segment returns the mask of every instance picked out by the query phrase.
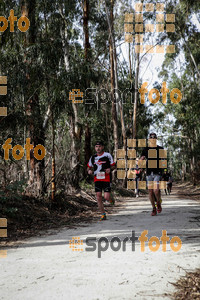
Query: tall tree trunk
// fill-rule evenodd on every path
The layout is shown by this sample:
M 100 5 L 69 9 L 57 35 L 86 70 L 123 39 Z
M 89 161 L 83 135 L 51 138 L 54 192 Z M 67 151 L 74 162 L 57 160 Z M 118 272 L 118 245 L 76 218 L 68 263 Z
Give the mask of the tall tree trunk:
M 131 54 L 131 46 L 129 42 L 128 46 L 129 44 L 129 65 L 130 81 L 130 85 L 132 89 L 133 80 L 132 79 L 132 69 Z M 129 121 L 131 125 L 130 125 L 129 129 L 130 127 L 130 132 L 133 137 L 133 127 L 131 123 L 132 123 L 132 110 L 129 110 L 130 116 L 130 121 Z
M 84 1 L 83 6 L 83 28 L 85 40 L 84 43 L 84 52 L 85 58 L 87 61 L 88 57 L 88 51 L 90 47 L 89 38 L 88 22 L 89 20 L 89 0 L 82 0 Z
M 84 148 L 85 152 L 85 166 L 86 166 L 91 156 L 91 131 L 88 123 L 86 123 L 85 130 L 85 150 Z M 86 170 L 86 168 L 83 169 Z
M 85 37 L 84 44 L 84 54 L 85 58 L 86 68 L 90 68 L 89 63 L 88 54 L 89 48 L 90 50 L 89 35 L 88 23 L 89 19 L 89 0 L 83 0 L 83 23 L 84 39 Z M 89 114 L 87 111 L 86 116 L 86 121 L 87 119 L 85 126 L 85 148 L 84 146 L 85 154 L 85 164 L 83 172 L 85 176 L 87 175 L 86 173 L 87 171 L 86 166 L 88 162 L 91 155 L 91 132 L 88 120 L 88 116 Z M 86 78 L 85 85 L 85 89 L 87 89 L 90 85 L 90 79 L 87 75 Z
M 182 172 L 181 176 L 182 174 L 181 179 L 184 183 L 186 175 L 186 164 L 184 158 L 185 160 L 184 154 L 183 156 L 182 159 L 183 157 L 182 164 L 182 171 L 181 174 Z
M 108 149 L 108 150 L 110 154 L 112 150 L 111 150 L 110 135 L 110 128 L 109 130 L 110 125 L 108 123 L 108 117 L 106 107 L 104 106 L 103 110 L 105 118 L 106 130 L 107 137 Z
M 140 59 L 140 54 L 138 53 L 136 53 L 136 63 L 135 78 L 134 95 L 134 101 L 133 118 L 133 138 L 134 140 L 137 136 L 137 111 L 138 95 L 138 91 L 139 75 Z M 145 1 L 141 0 L 142 5 L 143 3 Z
M 112 39 L 113 25 L 113 12 L 114 0 L 111 0 L 110 9 L 110 16 L 109 16 L 106 4 L 106 1 L 105 4 L 107 18 L 110 34 L 109 42 L 110 62 L 110 68 L 111 86 L 111 90 L 112 110 L 112 116 L 113 128 L 114 148 L 114 161 L 118 160 L 117 159 L 118 140 L 117 119 L 116 105 L 114 89 L 115 89 L 115 81 L 114 62 L 114 57 L 113 52 L 114 54 L 114 47 L 113 49 L 114 44 Z
M 42 117 L 40 111 L 38 94 L 34 91 L 33 95 L 30 96 L 26 106 L 26 112 L 28 124 L 28 132 L 30 139 L 31 144 L 35 147 L 39 144 L 45 146 L 45 133 L 42 124 Z M 44 159 L 40 161 L 35 158 L 33 154 L 33 149 L 30 152 L 30 170 L 29 175 L 28 186 L 26 191 L 29 195 L 39 197 L 42 193 L 45 187 L 45 176 Z M 27 48 L 36 43 L 36 0 L 24 0 L 26 1 L 21 1 L 22 15 L 26 15 L 29 19 L 31 24 L 26 37 L 26 42 Z M 32 63 L 32 58 L 29 59 L 25 58 L 27 65 L 27 69 L 26 76 L 28 84 L 26 85 L 28 86 L 27 91 L 32 94 L 32 84 L 36 79 L 33 74 L 30 70 Z
M 126 132 L 125 126 L 124 115 L 123 108 L 122 99 L 120 99 L 118 91 L 118 83 L 117 66 L 117 59 L 115 43 L 113 32 L 111 32 L 113 44 L 113 49 L 114 49 L 113 53 L 114 57 L 113 59 L 114 63 L 114 67 L 115 81 L 115 90 L 117 91 L 116 96 L 116 101 L 119 107 L 120 113 L 120 117 L 122 129 L 123 142 L 123 146 L 125 150 L 127 145 Z
M 69 182 L 71 190 L 71 191 L 75 189 L 75 190 L 79 189 L 79 180 L 80 160 L 80 153 L 81 145 L 82 127 L 78 120 L 78 113 L 77 109 L 76 104 L 72 103 L 74 114 L 75 115 L 71 115 L 70 119 L 71 129 L 70 127 L 71 145 L 71 149 L 70 154 L 71 152 L 70 163 L 71 165 L 69 177 Z
M 113 56 L 114 80 L 115 91 L 118 93 L 115 93 L 116 107 L 117 108 L 116 115 L 118 111 L 118 108 L 119 106 L 121 124 L 122 128 L 123 144 L 124 149 L 126 149 L 126 135 L 125 124 L 124 119 L 123 106 L 120 100 L 123 100 L 121 99 L 120 99 L 118 91 L 118 84 L 117 65 L 117 58 L 116 51 L 114 34 L 113 23 L 113 14 L 114 0 L 111 0 L 110 19 L 109 18 L 106 3 L 105 4 L 108 23 L 110 35 L 110 41 L 112 48 L 112 53 L 109 54 Z
M 198 84 L 200 84 L 200 74 L 197 64 L 191 51 L 187 41 L 186 41 L 184 37 L 183 37 L 185 44 L 190 56 L 195 68 L 196 72 L 196 73 L 198 76 Z
M 135 80 L 135 84 L 134 97 L 134 101 L 133 118 L 133 139 L 135 139 L 137 135 L 137 110 L 138 94 L 138 89 L 139 73 L 139 53 L 137 53 L 136 56 L 136 65 Z
M 190 165 L 190 174 L 192 181 L 194 185 L 196 184 L 195 175 L 195 163 L 194 148 L 194 143 L 193 139 L 189 139 L 190 149 L 191 156 Z
M 81 126 L 79 121 L 78 116 L 77 104 L 73 103 L 72 104 L 72 108 L 73 112 L 70 117 L 70 124 L 71 124 L 70 128 L 71 146 L 71 150 L 70 152 L 71 156 L 69 162 L 70 160 L 70 172 L 68 177 L 68 181 L 69 185 L 67 188 L 71 190 L 75 190 L 79 189 L 79 181 L 80 159 L 80 154 L 82 131 L 82 126 Z M 69 63 L 69 49 L 68 40 L 67 21 L 65 16 L 66 12 L 64 9 L 62 4 L 60 4 L 59 9 L 59 11 L 63 21 L 63 25 L 60 32 L 61 32 L 62 43 L 64 51 L 64 64 L 66 72 L 70 72 Z
M 52 127 L 52 171 L 51 188 L 51 198 L 53 202 L 55 200 L 56 186 L 55 180 L 56 172 L 55 154 L 55 133 L 53 111 L 52 112 L 51 118 L 52 124 L 51 123 Z

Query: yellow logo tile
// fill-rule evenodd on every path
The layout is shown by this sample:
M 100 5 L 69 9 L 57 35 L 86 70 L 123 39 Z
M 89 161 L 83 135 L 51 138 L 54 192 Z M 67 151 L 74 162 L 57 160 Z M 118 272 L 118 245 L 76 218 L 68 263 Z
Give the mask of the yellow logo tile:
M 167 189 L 167 182 L 165 181 L 160 181 L 159 184 L 160 189 Z
M 0 250 L 0 258 L 6 258 L 7 256 L 7 250 Z
M 127 174 L 127 178 L 130 179 L 135 179 L 136 178 L 136 174 L 135 170 L 128 170 Z
M 134 160 L 127 160 L 127 167 L 130 168 L 135 168 L 136 166 L 136 161 Z
M 148 168 L 157 168 L 157 160 L 148 160 Z
M 136 150 L 134 149 L 130 149 L 132 150 L 128 150 L 127 154 L 128 152 L 128 158 L 136 158 Z
M 138 147 L 146 147 L 146 139 L 138 139 Z
M 80 245 L 83 245 L 83 240 L 80 240 L 80 237 L 72 237 L 72 240 L 69 240 L 69 248 L 71 248 L 73 252 L 74 251 L 83 251 L 83 248 L 79 248 Z
M 138 167 L 141 168 L 146 168 L 146 160 L 139 160 L 138 163 Z
M 124 149 L 118 149 L 117 152 L 117 158 L 125 158 L 126 152 Z
M 167 158 L 167 150 L 165 149 L 159 149 L 159 158 Z
M 146 181 L 139 181 L 138 184 L 138 188 L 141 189 L 146 189 Z
M 125 179 L 126 175 L 126 172 L 123 170 L 117 170 L 117 178 L 120 179 Z
M 167 160 L 159 160 L 159 168 L 167 168 Z
M 148 159 L 151 158 L 157 158 L 157 150 L 155 149 L 149 149 L 148 152 Z
M 136 139 L 127 139 L 127 145 L 129 148 L 133 148 L 136 147 Z
M 133 13 L 126 13 L 125 16 L 125 22 L 133 22 Z
M 127 189 L 136 189 L 136 182 L 134 181 L 127 181 Z
M 125 165 L 126 161 L 122 159 L 118 160 L 117 161 L 117 168 L 125 168 Z

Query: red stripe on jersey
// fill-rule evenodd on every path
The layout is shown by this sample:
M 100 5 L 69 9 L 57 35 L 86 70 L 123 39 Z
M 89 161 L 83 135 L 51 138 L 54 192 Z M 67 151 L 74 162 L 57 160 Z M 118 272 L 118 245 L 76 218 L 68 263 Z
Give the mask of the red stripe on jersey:
M 110 182 L 110 174 L 105 173 L 105 179 L 97 179 L 95 175 L 94 178 L 94 182 L 101 181 L 106 182 Z

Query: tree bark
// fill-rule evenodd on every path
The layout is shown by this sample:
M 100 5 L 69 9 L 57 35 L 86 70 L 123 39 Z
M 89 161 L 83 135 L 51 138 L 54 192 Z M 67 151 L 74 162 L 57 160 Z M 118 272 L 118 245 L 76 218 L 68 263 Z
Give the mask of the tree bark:
M 110 135 L 110 125 L 108 123 L 108 117 L 106 108 L 105 106 L 103 110 L 105 118 L 106 130 L 107 137 L 108 149 L 109 153 L 111 153 L 112 149 L 111 150 Z
M 133 118 L 133 139 L 135 139 L 137 135 L 137 110 L 138 94 L 138 89 L 139 73 L 139 53 L 137 53 L 136 56 L 136 65 L 135 80 L 135 84 L 134 97 L 134 101 Z
M 42 119 L 39 104 L 39 99 L 38 95 L 36 91 L 34 91 L 33 95 L 29 98 L 26 104 L 26 113 L 28 124 L 28 132 L 30 139 L 31 143 L 35 147 L 39 144 L 45 146 L 45 133 L 42 124 Z M 35 158 L 33 154 L 33 149 L 30 152 L 30 167 L 28 185 L 26 193 L 31 196 L 40 197 L 43 192 L 45 188 L 45 168 L 44 159 L 40 161 Z M 29 19 L 31 24 L 26 37 L 26 42 L 27 48 L 36 43 L 36 0 L 27 0 L 21 2 L 22 15 L 26 15 Z M 28 86 L 27 90 L 32 92 L 32 83 L 36 80 L 34 76 L 30 70 L 32 63 L 32 59 L 27 60 L 25 56 L 25 60 L 27 64 L 27 69 L 26 76 L 28 84 L 26 85 Z
M 77 106 L 79 104 L 72 103 L 72 108 L 73 112 L 70 116 L 70 126 L 71 148 L 70 155 L 71 153 L 70 160 L 70 172 L 68 177 L 68 181 L 67 183 L 69 184 L 66 188 L 70 190 L 75 190 L 79 189 L 79 181 L 80 159 L 80 151 L 82 131 L 82 127 L 80 124 L 78 117 L 78 113 Z M 68 40 L 67 21 L 65 16 L 66 12 L 65 12 L 62 4 L 60 4 L 59 11 L 63 21 L 63 26 L 61 29 L 61 33 L 62 43 L 64 50 L 64 61 L 65 71 L 68 72 L 70 71 L 69 62 L 69 49 Z
M 52 125 L 52 170 L 51 187 L 51 197 L 52 201 L 55 201 L 56 185 L 55 181 L 56 171 L 55 154 L 55 131 L 53 112 L 52 113 L 51 117 Z
M 112 110 L 112 116 L 113 128 L 114 148 L 114 161 L 118 160 L 117 159 L 118 139 L 117 116 L 114 90 L 115 88 L 115 83 L 114 64 L 114 57 L 113 53 L 114 53 L 112 37 L 113 25 L 113 12 L 114 0 L 111 0 L 110 15 L 110 17 L 109 18 L 107 7 L 105 1 L 106 12 L 108 23 L 109 28 L 110 32 L 109 44 L 110 60 L 110 70 L 111 86 L 111 90 Z
M 79 179 L 80 161 L 80 157 L 81 141 L 82 131 L 82 127 L 78 121 L 78 114 L 76 104 L 72 103 L 74 114 L 75 115 L 71 115 L 70 120 L 71 127 L 70 131 L 71 141 L 71 148 L 70 155 L 71 153 L 70 162 L 70 173 L 68 178 L 70 186 L 71 191 L 75 189 L 75 190 L 79 189 Z
M 90 158 L 92 153 L 91 152 L 91 131 L 89 126 L 87 122 L 85 128 L 85 150 L 84 148 L 85 152 L 85 168 Z M 85 169 L 86 171 L 86 168 Z
M 86 68 L 90 68 L 89 63 L 88 53 L 90 48 L 89 37 L 89 31 L 88 27 L 89 17 L 89 0 L 83 0 L 83 21 L 84 41 L 84 54 L 85 58 Z M 86 119 L 85 130 L 84 135 L 85 133 L 85 144 L 84 148 L 85 152 L 85 164 L 83 172 L 84 176 L 88 175 L 87 174 L 87 171 L 86 166 L 91 156 L 91 132 L 88 120 L 88 116 L 89 114 L 87 111 L 86 115 Z M 85 89 L 87 89 L 90 85 L 90 79 L 87 75 L 86 77 L 85 84 Z
M 118 84 L 117 67 L 117 62 L 116 49 L 115 45 L 114 36 L 112 39 L 113 43 L 113 47 L 114 51 L 113 50 L 114 59 L 113 57 L 114 64 L 115 84 L 115 89 L 117 92 L 116 97 L 116 101 L 119 107 L 120 113 L 120 117 L 122 129 L 123 143 L 123 147 L 125 150 L 127 145 L 126 132 L 125 126 L 124 115 L 123 108 L 122 99 L 120 99 L 118 91 Z M 113 32 L 111 32 L 112 37 L 113 36 Z
M 88 57 L 88 50 L 90 49 L 89 36 L 88 24 L 89 18 L 89 0 L 82 0 L 84 1 L 83 6 L 83 28 L 85 39 L 84 46 L 84 50 L 85 58 L 87 61 Z

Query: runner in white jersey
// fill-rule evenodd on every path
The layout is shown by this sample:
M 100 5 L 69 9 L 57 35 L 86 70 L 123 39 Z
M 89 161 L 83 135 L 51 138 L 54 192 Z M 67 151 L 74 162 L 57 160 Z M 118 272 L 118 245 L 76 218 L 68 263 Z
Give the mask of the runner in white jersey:
M 106 152 L 104 152 L 104 146 L 103 142 L 98 141 L 95 145 L 96 154 L 92 156 L 91 157 L 87 165 L 88 167 L 88 174 L 94 174 L 95 189 L 98 205 L 99 208 L 102 214 L 100 221 L 101 220 L 106 220 L 106 214 L 104 208 L 104 206 L 102 200 L 102 190 L 104 190 L 104 197 L 106 201 L 110 202 L 111 182 L 111 169 L 115 168 L 115 164 L 113 160 L 113 158 L 110 153 Z

